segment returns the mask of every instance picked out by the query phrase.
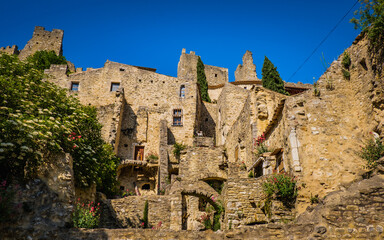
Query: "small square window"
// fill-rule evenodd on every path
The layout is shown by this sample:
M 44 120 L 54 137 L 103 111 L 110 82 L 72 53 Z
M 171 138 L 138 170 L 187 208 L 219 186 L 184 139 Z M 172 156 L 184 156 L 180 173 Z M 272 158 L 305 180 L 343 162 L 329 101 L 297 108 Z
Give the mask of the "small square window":
M 182 118 L 180 117 L 178 117 L 174 116 L 173 119 L 173 125 L 176 126 L 182 126 L 182 120 L 181 122 Z
M 79 91 L 79 82 L 72 82 L 71 85 L 71 89 L 69 90 L 74 91 Z
M 112 92 L 117 91 L 120 86 L 120 83 L 111 83 L 111 87 L 110 90 Z
M 176 126 L 182 126 L 182 109 L 174 109 L 173 112 L 173 125 Z
M 215 77 L 217 77 L 217 74 L 215 74 Z

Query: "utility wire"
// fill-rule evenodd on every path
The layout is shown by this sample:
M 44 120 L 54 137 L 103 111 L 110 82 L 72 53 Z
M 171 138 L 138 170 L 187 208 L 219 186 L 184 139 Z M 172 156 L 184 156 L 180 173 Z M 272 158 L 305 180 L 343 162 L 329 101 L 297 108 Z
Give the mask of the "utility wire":
M 333 28 L 325 37 L 312 52 L 304 61 L 299 67 L 290 77 L 288 80 L 288 83 L 296 74 L 306 63 L 320 47 L 328 38 L 336 29 L 345 18 L 352 10 L 356 5 L 359 1 L 360 0 L 357 0 L 354 4 L 348 11 L 339 21 Z

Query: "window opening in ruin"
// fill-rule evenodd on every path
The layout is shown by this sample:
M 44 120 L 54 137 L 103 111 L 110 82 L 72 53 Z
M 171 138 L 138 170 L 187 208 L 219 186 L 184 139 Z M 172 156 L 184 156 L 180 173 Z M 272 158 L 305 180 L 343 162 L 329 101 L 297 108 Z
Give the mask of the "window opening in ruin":
M 120 68 L 120 71 L 125 71 L 125 69 L 124 68 Z
M 254 176 L 255 178 L 263 176 L 263 165 L 262 160 L 254 169 Z
M 144 146 L 135 146 L 134 159 L 134 160 L 138 160 L 143 161 L 144 157 Z
M 204 213 L 206 211 L 207 203 L 208 203 L 205 199 L 201 198 L 199 198 L 199 203 L 198 205 L 199 211 L 203 211 Z
M 284 169 L 283 156 L 282 158 L 283 154 L 282 155 L 283 151 L 280 151 L 276 156 L 276 165 L 275 169 L 276 169 L 278 173 L 284 172 L 285 171 Z
M 215 74 L 215 77 L 217 77 L 217 74 Z
M 111 83 L 111 87 L 110 90 L 112 92 L 117 91 L 120 86 L 120 83 Z
M 182 126 L 182 109 L 174 109 L 173 112 L 173 125 L 176 126 Z
M 185 98 L 185 85 L 181 85 L 180 90 L 180 96 L 181 98 Z
M 79 82 L 72 82 L 71 85 L 71 89 L 69 90 L 74 91 L 78 91 L 79 89 Z
M 247 89 L 247 87 L 244 87 L 244 89 Z
M 144 190 L 150 190 L 150 184 L 146 184 L 142 185 L 141 189 Z

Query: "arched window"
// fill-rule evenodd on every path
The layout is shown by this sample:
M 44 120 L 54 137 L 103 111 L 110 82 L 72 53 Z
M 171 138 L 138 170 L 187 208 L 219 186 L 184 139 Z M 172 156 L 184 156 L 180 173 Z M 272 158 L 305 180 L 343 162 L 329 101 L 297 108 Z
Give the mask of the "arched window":
M 181 85 L 180 90 L 180 97 L 183 98 L 185 97 L 185 85 Z

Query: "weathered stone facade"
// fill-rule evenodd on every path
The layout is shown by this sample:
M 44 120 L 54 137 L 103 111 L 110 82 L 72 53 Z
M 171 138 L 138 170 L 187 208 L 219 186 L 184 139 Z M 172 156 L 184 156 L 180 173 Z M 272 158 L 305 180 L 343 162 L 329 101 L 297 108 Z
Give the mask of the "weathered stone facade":
M 196 68 L 198 57 L 193 51 L 187 55 L 183 49 L 179 62 L 177 78 L 158 74 L 154 69 L 128 65 L 107 61 L 103 67 L 98 69 L 76 70 L 68 75 L 69 65 L 53 65 L 45 71 L 48 80 L 70 90 L 69 94 L 77 96 L 81 103 L 97 107 L 99 120 L 103 123 L 102 136 L 109 143 L 113 145 L 116 153 L 122 160 L 118 169 L 121 190 L 136 195 L 115 199 L 103 199 L 104 229 L 91 230 L 61 229 L 69 220 L 72 199 L 75 195 L 69 157 L 52 167 L 66 174 L 47 172 L 43 177 L 46 191 L 53 191 L 50 204 L 62 199 L 63 221 L 53 228 L 58 230 L 42 233 L 38 226 L 33 234 L 25 227 L 13 228 L 10 224 L 1 232 L 3 239 L 10 239 L 14 236 L 25 236 L 64 239 L 81 239 L 86 237 L 97 239 L 201 239 L 345 239 L 349 238 L 378 239 L 383 237 L 384 217 L 384 181 L 381 174 L 365 180 L 364 161 L 358 156 L 359 146 L 367 139 L 372 131 L 380 137 L 384 136 L 383 126 L 384 112 L 382 75 L 377 74 L 374 60 L 368 51 L 368 40 L 361 38 L 348 49 L 354 67 L 350 69 L 350 80 L 344 79 L 340 58 L 334 62 L 318 82 L 319 95 L 307 90 L 293 96 L 286 96 L 263 88 L 257 76 L 251 52 L 247 51 L 235 74 L 237 79 L 234 84 L 228 83 L 228 69 L 205 65 L 209 89 L 214 103 L 202 102 L 196 78 Z M 289 208 L 276 199 L 267 204 L 263 184 L 272 172 L 283 172 L 296 177 L 299 190 L 295 207 Z M 205 228 L 201 217 L 211 209 L 210 220 L 222 207 L 224 211 L 215 221 L 220 224 L 221 232 L 199 231 Z M 145 201 L 149 203 L 149 225 L 161 229 L 151 230 L 137 229 L 142 219 Z M 34 43 L 44 29 L 36 28 L 33 39 L 29 42 L 22 58 L 40 49 Z M 256 154 L 255 139 L 263 134 L 269 153 Z M 76 195 L 84 199 L 95 199 L 97 194 L 77 191 Z M 285 84 L 293 91 L 307 89 L 311 86 Z M 318 196 L 318 204 L 311 203 L 312 196 Z M 55 215 L 48 215 L 47 219 L 58 221 Z M 50 49 L 60 51 L 61 46 Z M 105 228 L 129 228 L 125 229 L 109 229 Z
M 46 31 L 44 27 L 42 27 L 36 26 L 31 40 L 30 39 L 24 48 L 24 49 L 20 51 L 19 58 L 22 59 L 26 59 L 28 56 L 33 54 L 38 51 L 47 50 L 52 50 L 58 55 L 62 55 L 62 45 L 64 30 L 54 29 L 51 31 Z

